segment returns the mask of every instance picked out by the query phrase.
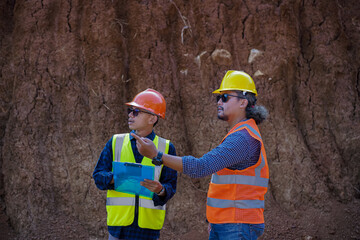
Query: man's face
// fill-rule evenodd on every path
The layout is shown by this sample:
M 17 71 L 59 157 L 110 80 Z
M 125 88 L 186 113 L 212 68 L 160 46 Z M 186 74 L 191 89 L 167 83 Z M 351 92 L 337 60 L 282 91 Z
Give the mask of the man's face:
M 240 104 L 243 99 L 239 98 L 236 92 L 232 91 L 223 91 L 218 97 L 217 106 L 217 110 L 218 118 L 225 121 L 231 121 L 238 116 L 241 110 Z
M 133 130 L 141 130 L 148 127 L 153 125 L 152 119 L 157 116 L 152 115 L 152 114 L 140 109 L 132 107 L 131 106 L 128 110 L 128 124 L 130 129 Z

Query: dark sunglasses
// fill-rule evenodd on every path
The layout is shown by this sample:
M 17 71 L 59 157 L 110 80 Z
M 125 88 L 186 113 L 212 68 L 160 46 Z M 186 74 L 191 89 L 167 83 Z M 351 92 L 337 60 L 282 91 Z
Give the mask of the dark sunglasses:
M 145 112 L 138 109 L 130 108 L 127 109 L 128 114 L 132 113 L 134 117 L 137 117 L 140 112 Z
M 230 96 L 239 98 L 243 99 L 244 98 L 236 95 L 225 94 L 221 94 L 223 95 L 218 95 L 216 96 L 216 100 L 217 102 L 221 99 L 223 103 L 226 103 L 229 99 Z

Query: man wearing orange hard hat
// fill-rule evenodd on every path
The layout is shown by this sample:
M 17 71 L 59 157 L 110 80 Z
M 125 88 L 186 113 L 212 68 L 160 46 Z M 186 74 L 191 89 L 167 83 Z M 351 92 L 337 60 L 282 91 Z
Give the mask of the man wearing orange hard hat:
M 138 150 L 136 144 L 136 139 L 128 133 L 123 134 L 116 134 L 108 141 L 99 158 L 93 174 L 94 181 L 97 187 L 102 190 L 107 190 L 107 199 L 106 203 L 107 215 L 107 222 L 109 234 L 109 240 L 126 239 L 159 239 L 160 231 L 164 223 L 166 204 L 174 195 L 176 191 L 177 176 L 177 172 L 150 159 L 141 155 Z M 166 105 L 164 97 L 158 92 L 150 88 L 137 94 L 131 102 L 125 103 L 128 107 L 128 125 L 132 133 L 145 138 L 152 142 L 157 150 L 162 153 L 176 156 L 176 150 L 172 143 L 168 140 L 160 137 L 155 134 L 153 130 L 154 126 L 158 123 L 159 118 L 165 119 Z M 133 179 L 141 178 L 146 169 L 154 179 L 144 179 L 138 182 Z M 118 171 L 114 166 L 120 166 Z
M 210 233 L 209 240 L 220 239 L 256 239 L 261 236 L 264 231 L 264 196 L 267 191 L 269 176 L 268 165 L 264 146 L 258 126 L 268 115 L 266 107 L 256 105 L 257 99 L 257 93 L 253 79 L 246 72 L 230 70 L 226 73 L 219 88 L 212 93 L 217 94 L 217 114 L 219 119 L 227 122 L 231 129 L 225 136 L 219 146 L 199 158 L 191 156 L 178 157 L 163 154 L 156 149 L 151 141 L 133 134 L 137 141 L 138 148 L 141 154 L 150 158 L 158 157 L 164 165 L 193 177 L 197 178 L 212 175 L 208 191 L 206 212 Z

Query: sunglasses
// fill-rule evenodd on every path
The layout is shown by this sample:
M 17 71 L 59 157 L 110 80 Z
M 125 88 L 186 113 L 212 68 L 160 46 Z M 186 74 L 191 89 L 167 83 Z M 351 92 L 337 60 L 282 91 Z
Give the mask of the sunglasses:
M 137 117 L 138 116 L 140 112 L 146 112 L 144 111 L 140 111 L 142 110 L 132 108 L 128 108 L 127 111 L 128 114 L 132 113 L 134 117 Z
M 216 100 L 217 102 L 221 99 L 223 103 L 226 103 L 229 99 L 230 95 L 231 97 L 235 97 L 243 99 L 244 98 L 236 95 L 225 94 L 221 94 L 223 95 L 218 95 L 216 96 Z

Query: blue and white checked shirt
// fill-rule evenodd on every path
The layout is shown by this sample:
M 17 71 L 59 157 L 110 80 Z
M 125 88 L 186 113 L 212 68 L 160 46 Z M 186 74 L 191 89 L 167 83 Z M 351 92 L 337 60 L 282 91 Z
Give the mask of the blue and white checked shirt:
M 112 138 L 107 142 L 105 147 L 101 153 L 93 174 L 96 186 L 102 190 L 114 190 L 114 184 L 110 184 L 113 177 L 112 166 L 113 159 L 112 150 Z M 135 216 L 133 224 L 129 226 L 108 226 L 108 231 L 113 236 L 122 239 L 134 239 L 138 240 L 145 239 L 158 239 L 160 235 L 160 231 L 156 230 L 140 228 L 138 225 L 138 196 L 136 197 Z M 176 191 L 177 177 L 177 173 L 176 171 L 164 166 L 159 180 L 166 190 L 166 196 L 160 197 L 154 193 L 153 197 L 154 205 L 164 205 L 168 200 L 172 198 Z M 136 144 L 136 139 L 130 135 L 131 144 L 135 159 L 137 163 L 141 163 L 143 156 L 138 151 Z M 174 145 L 170 142 L 168 155 L 176 155 L 176 151 Z M 155 135 L 154 131 L 146 137 L 154 141 Z
M 218 146 L 198 159 L 192 156 L 186 156 L 182 157 L 183 165 L 183 172 L 193 178 L 198 178 L 210 175 L 224 168 L 242 170 L 256 164 L 259 159 L 261 147 L 261 143 L 250 135 L 247 131 L 244 129 L 231 134 Z

